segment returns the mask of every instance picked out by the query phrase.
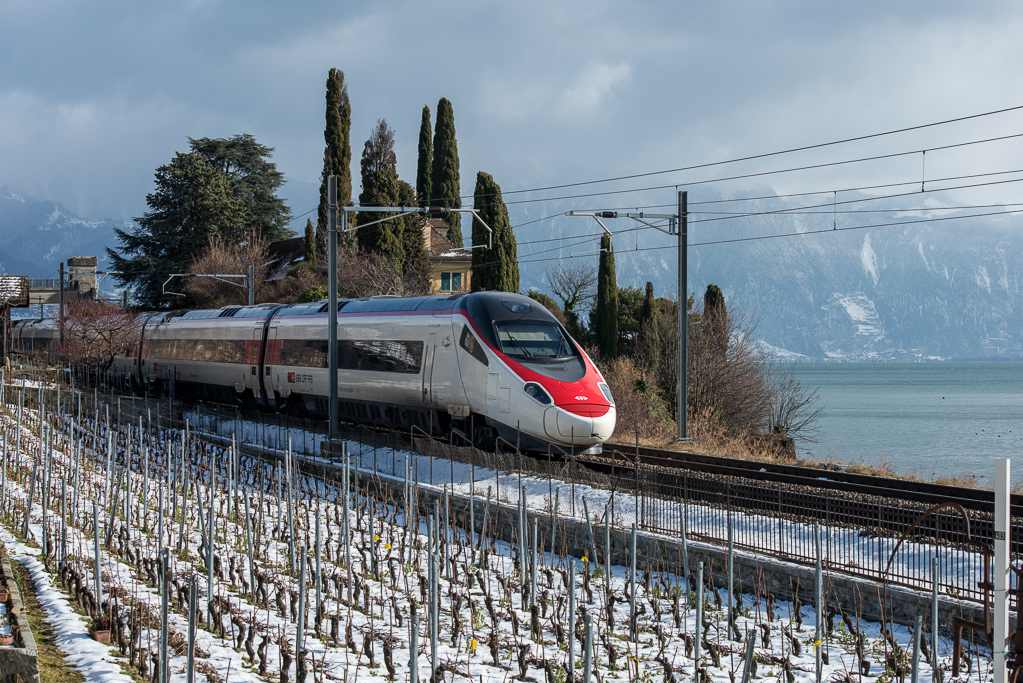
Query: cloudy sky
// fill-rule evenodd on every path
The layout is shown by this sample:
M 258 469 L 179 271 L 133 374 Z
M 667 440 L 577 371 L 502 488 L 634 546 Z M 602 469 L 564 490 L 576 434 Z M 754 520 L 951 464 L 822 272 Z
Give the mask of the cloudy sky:
M 289 179 L 316 184 L 322 166 L 324 85 L 329 67 L 346 73 L 353 109 L 353 167 L 377 118 L 386 118 L 397 131 L 399 173 L 414 182 L 420 110 L 446 96 L 454 105 L 464 194 L 471 194 L 478 169 L 492 173 L 506 192 L 709 163 L 1023 105 L 1023 4 L 1016 2 L 821 2 L 533 1 L 261 2 L 181 2 L 0 0 L 0 182 L 40 198 L 58 200 L 85 217 L 131 218 L 143 212 L 155 168 L 187 146 L 187 137 L 220 137 L 246 132 L 276 149 L 274 160 Z M 736 194 L 768 186 L 780 192 L 797 192 L 1023 168 L 1023 143 L 1013 140 L 929 153 L 923 168 L 922 155 L 721 184 Z M 1023 110 L 910 133 L 753 162 L 524 196 L 528 198 L 692 182 L 722 176 L 913 150 L 1023 132 Z M 962 196 L 962 201 L 1015 201 L 1020 192 L 1013 185 Z M 672 201 L 673 189 L 628 195 L 642 205 Z M 513 222 L 545 213 L 545 203 L 513 208 Z M 617 206 L 613 197 L 578 200 L 578 207 Z M 294 205 L 296 215 L 312 207 Z

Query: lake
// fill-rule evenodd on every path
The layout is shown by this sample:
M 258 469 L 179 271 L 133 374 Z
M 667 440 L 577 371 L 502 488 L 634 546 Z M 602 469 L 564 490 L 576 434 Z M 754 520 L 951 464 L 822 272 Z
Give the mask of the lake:
M 796 363 L 794 373 L 804 387 L 817 388 L 823 413 L 819 422 L 820 432 L 818 444 L 798 443 L 799 456 L 876 464 L 889 461 L 899 474 L 916 473 L 927 478 L 956 475 L 975 476 L 982 485 L 993 476 L 996 457 L 1011 457 L 1013 481 L 1023 478 L 1023 363 Z

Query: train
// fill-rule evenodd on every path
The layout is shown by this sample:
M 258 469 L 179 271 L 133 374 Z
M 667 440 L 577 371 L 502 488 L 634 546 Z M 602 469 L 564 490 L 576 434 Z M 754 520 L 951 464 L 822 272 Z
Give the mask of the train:
M 492 449 L 503 446 L 556 455 L 599 453 L 616 428 L 615 402 L 607 382 L 589 356 L 545 307 L 523 295 L 497 292 L 415 297 L 382 296 L 338 301 L 338 409 L 341 420 L 449 438 L 453 444 Z M 329 412 L 327 301 L 309 303 L 273 304 L 156 312 L 142 315 L 140 342 L 114 359 L 108 377 L 136 391 L 155 392 L 294 414 L 325 419 Z M 54 354 L 57 330 L 52 320 L 26 320 L 12 325 L 12 349 L 45 356 Z

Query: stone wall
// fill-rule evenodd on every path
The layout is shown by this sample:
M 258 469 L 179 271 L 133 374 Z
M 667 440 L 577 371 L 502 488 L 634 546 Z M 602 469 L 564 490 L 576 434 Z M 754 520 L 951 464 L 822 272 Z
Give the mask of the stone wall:
M 22 599 L 12 569 L 9 556 L 5 547 L 0 544 L 0 583 L 8 592 L 8 616 L 15 638 L 14 647 L 0 647 L 0 683 L 39 683 L 38 664 L 38 651 L 30 628 Z

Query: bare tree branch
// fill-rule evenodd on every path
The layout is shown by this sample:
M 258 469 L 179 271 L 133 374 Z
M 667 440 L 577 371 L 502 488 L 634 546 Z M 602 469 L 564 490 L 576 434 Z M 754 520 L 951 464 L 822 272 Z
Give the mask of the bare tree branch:
M 95 300 L 73 298 L 65 303 L 64 313 L 59 322 L 63 340 L 58 349 L 59 354 L 73 364 L 105 372 L 109 370 L 115 358 L 126 355 L 139 343 L 142 320 L 140 314 Z

